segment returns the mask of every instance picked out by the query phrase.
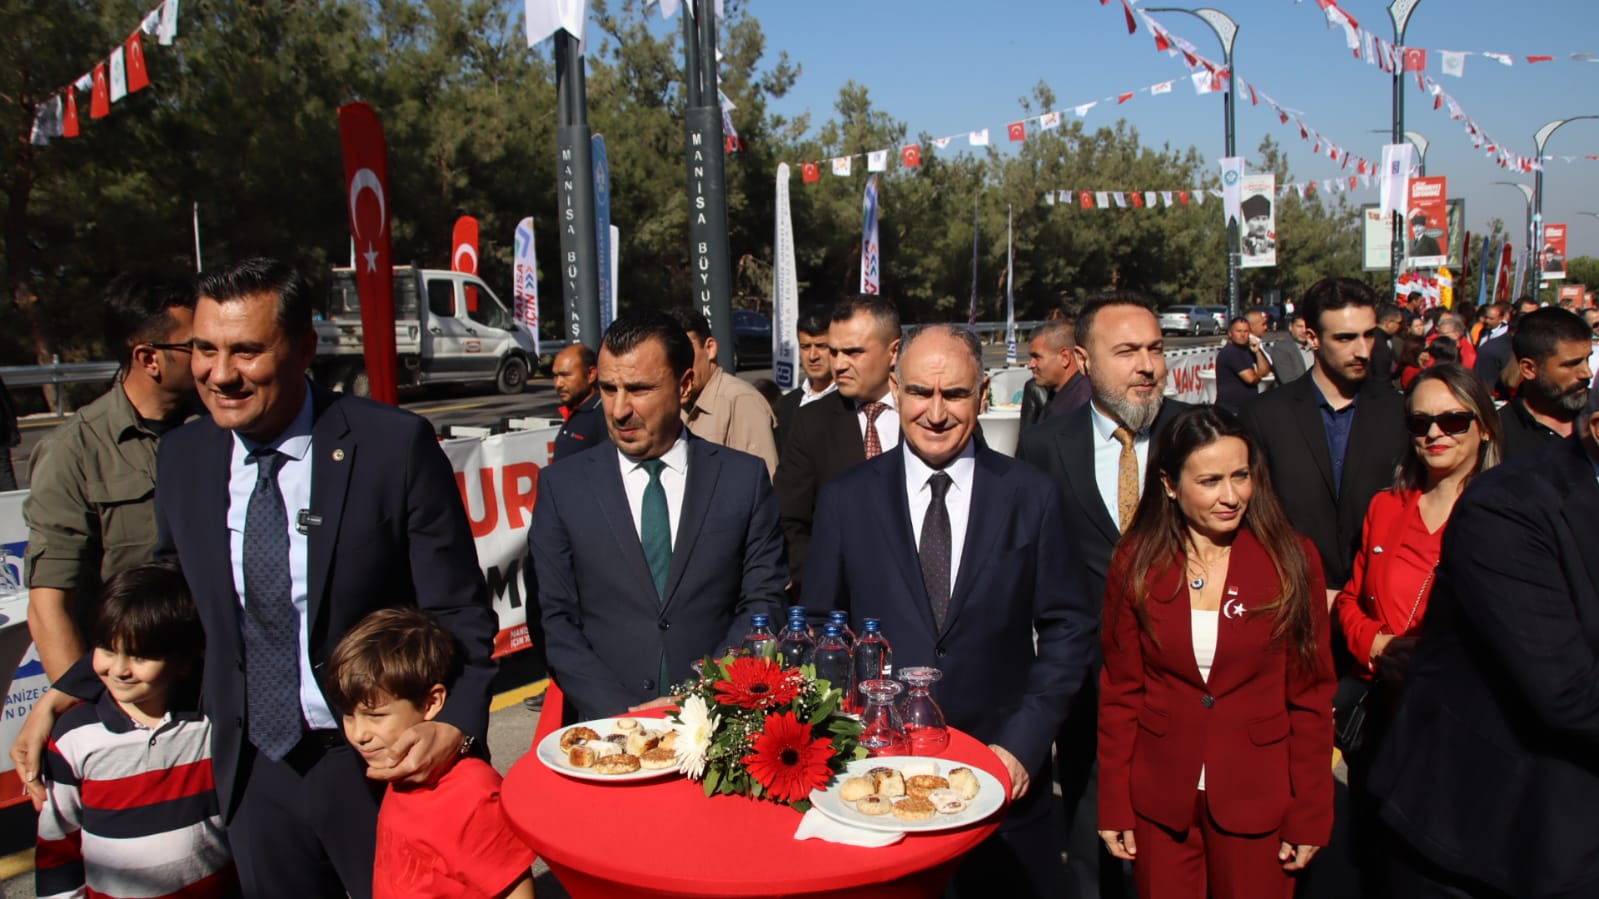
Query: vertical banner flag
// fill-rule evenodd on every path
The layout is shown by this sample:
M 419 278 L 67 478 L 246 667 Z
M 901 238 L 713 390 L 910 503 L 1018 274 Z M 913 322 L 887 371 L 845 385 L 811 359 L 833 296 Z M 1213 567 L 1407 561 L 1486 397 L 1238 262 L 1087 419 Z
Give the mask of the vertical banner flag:
M 797 268 L 789 196 L 790 168 L 785 162 L 777 166 L 773 280 L 773 355 L 774 378 L 779 388 L 786 391 L 797 386 L 796 369 L 798 358 L 797 332 L 798 306 Z
M 1380 206 L 1383 211 L 1405 216 L 1408 197 L 1408 185 L 1412 163 L 1413 146 L 1408 143 L 1390 144 L 1383 147 L 1383 167 L 1380 176 Z
M 1505 240 L 1496 266 L 1493 297 L 1493 302 L 1509 301 L 1507 268 L 1510 264 L 1513 251 L 1510 240 Z
M 355 101 L 339 108 L 339 124 L 351 231 L 357 250 L 356 278 L 361 310 L 365 363 L 372 399 L 393 405 L 398 403 L 394 300 L 386 145 L 380 121 L 369 105 Z
M 619 257 L 619 227 L 610 224 L 608 246 L 609 288 L 608 301 L 602 298 L 602 310 L 608 308 L 613 321 L 617 310 Z M 606 320 L 603 325 L 608 328 L 611 320 Z
M 136 30 L 127 40 L 125 44 L 127 89 L 129 93 L 135 92 L 149 86 L 149 80 L 142 47 L 142 34 Z
M 1276 265 L 1275 234 L 1275 174 L 1248 174 L 1241 179 L 1240 213 L 1243 227 L 1239 268 L 1271 267 Z
M 980 226 L 980 193 L 974 199 L 973 251 L 972 260 L 972 282 L 969 303 L 968 326 L 975 326 L 978 319 L 978 281 Z
M 95 65 L 92 75 L 90 118 L 97 119 L 110 115 L 110 96 L 108 83 L 107 65 L 103 62 Z
M 1241 184 L 1243 176 L 1244 162 L 1243 157 L 1228 157 L 1220 159 L 1225 220 L 1228 225 L 1236 223 L 1241 224 L 1240 216 Z
M 177 34 L 178 26 L 179 0 L 164 0 L 161 11 L 160 23 L 157 31 L 158 43 L 163 46 L 171 45 L 174 41 Z
M 121 101 L 127 95 L 127 83 L 124 47 L 119 46 L 112 51 L 109 57 L 109 98 L 112 103 Z
M 593 166 L 594 196 L 598 267 L 598 293 L 600 309 L 600 330 L 602 335 L 614 319 L 613 286 L 611 268 L 610 193 L 609 167 L 605 141 L 601 134 L 593 134 L 591 143 Z
M 453 230 L 451 271 L 474 275 L 478 273 L 479 250 L 479 223 L 473 216 L 462 216 L 457 219 Z M 477 311 L 479 299 L 477 287 L 470 285 L 464 287 L 467 308 L 469 312 Z
M 1016 365 L 1018 356 L 1014 298 L 1014 285 L 1013 281 L 1014 267 L 1013 215 L 1012 207 L 1007 207 L 1007 250 L 1006 273 L 1006 363 L 1007 367 Z
M 1410 178 L 1408 184 L 1405 242 L 1408 266 L 1412 268 L 1437 268 L 1447 264 L 1449 243 L 1446 180 L 1445 176 Z
M 1567 237 L 1567 226 L 1563 224 L 1545 224 L 1543 228 L 1543 245 L 1540 251 L 1539 267 L 1544 281 L 1561 280 L 1566 279 Z
M 532 217 L 525 217 L 517 226 L 514 238 L 514 254 L 513 307 L 516 320 L 524 326 L 531 335 L 535 355 L 539 355 L 539 314 L 534 223 Z
M 1491 242 L 1491 235 L 1483 238 L 1482 250 L 1479 259 L 1478 269 L 1479 277 L 1479 286 L 1477 294 L 1477 302 L 1479 306 L 1487 303 L 1487 276 L 1489 265 L 1489 257 Z M 1469 254 L 1469 246 L 1466 250 Z
M 878 175 L 869 176 L 864 193 L 863 210 L 864 228 L 861 249 L 861 260 L 860 293 L 864 295 L 878 295 L 881 291 L 880 253 L 878 220 L 879 214 Z

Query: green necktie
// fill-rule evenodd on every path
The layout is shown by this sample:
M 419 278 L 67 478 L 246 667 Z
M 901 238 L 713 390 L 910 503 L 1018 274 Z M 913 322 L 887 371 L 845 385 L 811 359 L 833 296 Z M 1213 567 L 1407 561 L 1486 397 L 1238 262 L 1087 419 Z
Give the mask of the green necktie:
M 640 520 L 640 534 L 641 542 L 660 600 L 664 602 L 672 556 L 672 546 L 669 514 L 666 496 L 660 477 L 665 463 L 659 458 L 644 461 L 640 464 L 649 474 L 650 480 L 644 491 Z

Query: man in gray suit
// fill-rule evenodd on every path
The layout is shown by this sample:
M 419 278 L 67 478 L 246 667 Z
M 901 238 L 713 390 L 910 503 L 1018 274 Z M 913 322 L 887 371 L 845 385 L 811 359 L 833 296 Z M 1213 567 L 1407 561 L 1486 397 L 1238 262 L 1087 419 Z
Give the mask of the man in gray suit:
M 1271 361 L 1277 387 L 1290 382 L 1306 374 L 1311 353 L 1308 347 L 1308 333 L 1302 314 L 1289 316 L 1286 335 L 1266 342 L 1264 349 Z M 1264 313 L 1256 310 L 1249 313 L 1251 330 L 1259 336 L 1264 332 Z M 1261 318 L 1260 331 L 1256 332 L 1256 315 Z
M 614 452 L 603 448 L 559 461 L 542 471 L 529 539 L 544 627 L 547 657 L 553 678 L 566 696 L 567 718 L 573 721 L 621 713 L 660 700 L 673 682 L 688 677 L 692 661 L 736 644 L 749 629 L 751 614 L 777 612 L 788 578 L 779 514 L 764 464 L 760 458 L 694 437 L 683 425 L 681 409 L 692 384 L 694 349 L 682 328 L 664 314 L 644 313 L 616 320 L 605 334 L 598 360 L 599 386 Z

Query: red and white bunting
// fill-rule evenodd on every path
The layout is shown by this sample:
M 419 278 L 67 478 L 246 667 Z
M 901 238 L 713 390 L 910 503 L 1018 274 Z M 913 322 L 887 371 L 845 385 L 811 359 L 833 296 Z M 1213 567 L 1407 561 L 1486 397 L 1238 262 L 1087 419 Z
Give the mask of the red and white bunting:
M 36 106 L 36 115 L 31 137 L 33 144 L 44 145 L 54 138 L 74 138 L 80 135 L 77 92 L 90 92 L 91 99 L 88 117 L 94 120 L 110 115 L 111 104 L 150 85 L 145 56 L 144 35 L 156 35 L 161 46 L 172 44 L 177 34 L 179 0 L 165 0 L 161 4 L 143 16 L 139 25 L 124 42 L 113 48 L 86 73 L 62 87 Z

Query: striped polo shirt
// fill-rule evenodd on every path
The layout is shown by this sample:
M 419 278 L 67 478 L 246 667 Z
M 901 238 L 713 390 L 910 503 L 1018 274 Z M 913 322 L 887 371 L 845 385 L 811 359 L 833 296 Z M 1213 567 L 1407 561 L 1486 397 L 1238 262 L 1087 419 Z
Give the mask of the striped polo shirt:
M 97 702 L 74 705 L 57 722 L 43 763 L 49 793 L 37 824 L 36 891 L 40 899 L 74 896 L 156 899 L 163 896 L 190 899 L 229 895 L 236 889 L 236 878 L 213 784 L 210 722 L 196 711 L 170 711 L 154 730 L 135 723 L 107 692 Z

